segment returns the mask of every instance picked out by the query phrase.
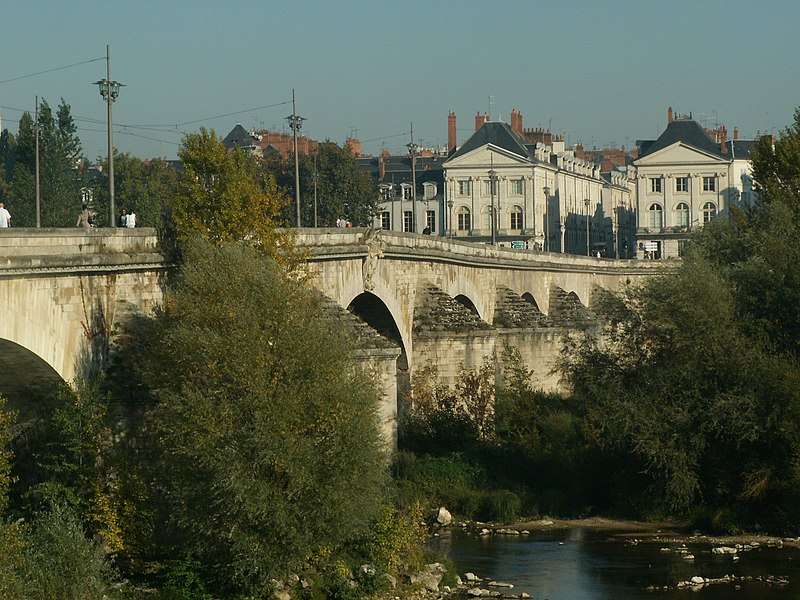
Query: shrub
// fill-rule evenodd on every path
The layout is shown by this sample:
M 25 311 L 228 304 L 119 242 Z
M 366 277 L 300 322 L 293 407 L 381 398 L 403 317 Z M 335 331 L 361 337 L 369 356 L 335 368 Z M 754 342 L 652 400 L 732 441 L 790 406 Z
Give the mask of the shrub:
M 519 516 L 522 504 L 520 497 L 512 491 L 506 490 L 499 490 L 487 493 L 484 497 L 481 513 L 484 520 L 496 521 L 506 523 L 510 523 L 516 521 Z

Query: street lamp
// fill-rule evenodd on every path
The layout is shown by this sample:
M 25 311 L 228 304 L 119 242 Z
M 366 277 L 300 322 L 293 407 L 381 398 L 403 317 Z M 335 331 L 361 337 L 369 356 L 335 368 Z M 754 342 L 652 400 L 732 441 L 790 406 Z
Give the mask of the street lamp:
M 546 184 L 543 189 L 544 194 L 545 198 L 545 211 L 544 215 L 545 219 L 545 251 L 550 252 L 549 235 L 549 222 L 550 218 L 549 211 L 549 199 L 550 189 Z
M 317 208 L 317 190 L 318 178 L 319 178 L 317 170 L 317 156 L 315 153 L 314 162 L 313 182 L 314 184 L 314 227 L 316 228 L 318 227 Z
M 587 198 L 583 201 L 586 207 L 586 232 L 587 256 L 590 256 L 590 236 L 589 213 L 589 209 L 591 200 Z
M 419 146 L 413 142 L 413 122 L 411 125 L 411 142 L 406 145 L 412 157 L 412 224 L 411 231 L 412 233 L 416 232 L 417 219 L 416 214 L 416 176 L 415 172 L 416 166 L 416 153 Z
M 293 88 L 292 93 L 292 114 L 286 117 L 293 132 L 294 159 L 295 173 L 295 188 L 296 210 L 296 227 L 300 228 L 301 224 L 300 201 L 299 176 L 298 148 L 297 145 L 297 132 L 301 129 L 304 118 L 297 115 L 295 105 L 295 91 Z
M 107 103 L 107 117 L 108 159 L 109 181 L 109 221 L 110 227 L 116 227 L 114 184 L 113 147 L 112 124 L 112 105 L 119 95 L 120 89 L 124 85 L 116 81 L 111 80 L 110 73 L 110 48 L 107 44 L 107 54 L 106 58 L 107 66 L 107 77 L 94 83 L 98 85 L 101 96 Z
M 496 245 L 495 209 L 494 190 L 496 176 L 496 172 L 491 167 L 488 173 L 490 182 L 491 204 L 491 245 Z
M 454 202 L 452 199 L 448 199 L 447 204 L 449 211 L 449 226 L 450 224 L 449 232 L 449 236 L 452 240 L 453 234 L 453 210 Z

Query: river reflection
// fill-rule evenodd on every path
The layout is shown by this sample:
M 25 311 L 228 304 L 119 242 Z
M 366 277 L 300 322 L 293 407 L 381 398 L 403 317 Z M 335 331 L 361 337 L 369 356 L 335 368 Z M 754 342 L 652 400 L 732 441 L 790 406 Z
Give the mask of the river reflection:
M 676 588 L 677 583 L 695 576 L 719 578 L 727 574 L 735 577 L 750 576 L 753 580 L 704 586 L 698 593 L 704 599 L 766 600 L 800 598 L 800 551 L 796 548 L 761 548 L 741 553 L 738 561 L 730 555 L 712 555 L 710 545 L 687 542 L 688 550 L 696 559 L 688 561 L 675 551 L 681 544 L 677 542 L 643 542 L 633 544 L 613 539 L 610 534 L 578 528 L 536 533 L 526 536 L 493 535 L 480 537 L 457 530 L 445 530 L 430 544 L 453 561 L 460 576 L 469 571 L 484 579 L 514 583 L 514 588 L 506 593 L 528 593 L 536 600 L 632 600 L 657 597 L 668 600 L 687 597 L 690 591 Z M 790 584 L 780 587 L 755 579 L 769 576 L 786 576 Z M 672 552 L 661 552 L 664 547 L 672 548 Z

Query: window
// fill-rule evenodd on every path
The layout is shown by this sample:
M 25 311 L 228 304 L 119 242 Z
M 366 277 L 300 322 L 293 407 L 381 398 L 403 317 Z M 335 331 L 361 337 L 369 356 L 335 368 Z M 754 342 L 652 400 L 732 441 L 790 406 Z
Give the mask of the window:
M 458 183 L 458 194 L 462 196 L 470 196 L 472 192 L 472 182 L 469 180 L 459 180 Z
M 437 186 L 435 182 L 425 182 L 423 185 L 423 200 L 429 200 L 435 197 L 437 193 Z
M 407 184 L 403 184 L 401 190 L 402 188 L 402 198 L 405 200 L 411 200 L 412 198 L 412 188 L 411 186 Z
M 393 187 L 392 184 L 381 184 L 380 189 L 381 198 L 385 202 L 390 199 Z
M 523 230 L 523 212 L 521 207 L 517 206 L 513 206 L 510 210 L 510 228 L 513 230 Z
M 426 225 L 430 232 L 431 233 L 435 233 L 436 229 L 436 212 L 432 210 L 428 210 L 426 213 Z
M 391 230 L 391 216 L 389 211 L 385 211 L 381 213 L 381 228 L 384 230 Z
M 679 203 L 676 208 L 676 225 L 679 227 L 689 227 L 689 206 L 685 203 Z
M 403 232 L 413 232 L 413 211 L 404 211 L 403 216 Z
M 471 228 L 471 221 L 469 208 L 463 206 L 458 209 L 457 215 L 458 231 L 469 231 Z
M 716 191 L 716 181 L 715 177 L 711 176 L 703 176 L 703 192 L 712 192 Z
M 649 209 L 649 224 L 650 228 L 658 230 L 662 229 L 663 223 L 663 211 L 661 205 L 657 204 L 652 204 Z
M 713 203 L 709 202 L 704 204 L 703 209 L 703 220 L 704 224 L 709 222 L 715 217 L 716 213 L 716 207 Z
M 676 192 L 688 192 L 688 177 L 676 177 Z
M 662 178 L 650 178 L 650 191 L 653 193 L 662 193 Z
M 497 179 L 492 180 L 487 178 L 484 182 L 484 196 L 491 196 L 493 192 L 497 196 Z
M 523 179 L 517 179 L 511 181 L 511 195 L 523 195 L 523 183 L 524 185 Z
M 492 226 L 491 219 L 491 207 L 487 206 L 481 210 L 482 224 L 482 228 L 486 230 L 491 230 Z

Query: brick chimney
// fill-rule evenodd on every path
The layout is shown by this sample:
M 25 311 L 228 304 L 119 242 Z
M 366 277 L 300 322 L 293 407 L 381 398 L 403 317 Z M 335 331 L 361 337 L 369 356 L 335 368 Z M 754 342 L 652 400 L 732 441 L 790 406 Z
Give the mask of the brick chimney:
M 520 112 L 515 109 L 512 109 L 511 116 L 511 123 L 510 123 L 512 131 L 520 135 L 524 134 L 523 133 L 523 127 L 522 116 Z
M 361 155 L 361 141 L 355 138 L 349 137 L 345 140 L 345 145 L 350 147 L 353 155 L 357 157 Z
M 457 142 L 456 113 L 450 111 L 448 115 L 448 144 L 447 148 L 449 153 L 455 149 Z
M 476 131 L 480 129 L 482 125 L 488 122 L 488 114 L 484 113 L 482 116 L 479 111 L 476 115 L 475 120 L 475 129 Z
M 378 158 L 379 176 L 379 180 L 383 182 L 384 176 L 385 178 L 386 168 L 385 161 L 383 156 L 382 156 Z
M 738 128 L 735 127 L 734 129 L 733 136 L 733 140 L 735 141 L 739 139 L 739 135 Z
M 672 107 L 669 107 L 668 110 L 668 124 L 672 123 L 673 121 L 673 111 Z

